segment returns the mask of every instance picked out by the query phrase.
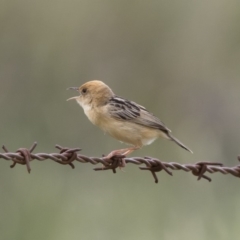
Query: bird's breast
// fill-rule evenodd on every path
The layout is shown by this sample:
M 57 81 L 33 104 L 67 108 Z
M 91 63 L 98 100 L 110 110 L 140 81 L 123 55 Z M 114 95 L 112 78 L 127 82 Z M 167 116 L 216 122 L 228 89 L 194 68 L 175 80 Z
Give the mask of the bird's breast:
M 150 128 L 128 121 L 123 121 L 116 119 L 112 117 L 108 114 L 107 108 L 101 107 L 103 108 L 96 108 L 86 105 L 81 104 L 87 117 L 92 123 L 100 128 L 105 132 L 111 136 L 122 142 L 132 145 L 141 147 L 141 146 L 150 144 L 154 141 L 160 136 L 164 137 L 162 132 L 157 129 Z
M 96 125 L 97 118 L 97 114 L 92 105 L 88 104 L 85 103 L 81 101 L 77 101 L 80 106 L 82 107 L 85 114 L 92 123 Z

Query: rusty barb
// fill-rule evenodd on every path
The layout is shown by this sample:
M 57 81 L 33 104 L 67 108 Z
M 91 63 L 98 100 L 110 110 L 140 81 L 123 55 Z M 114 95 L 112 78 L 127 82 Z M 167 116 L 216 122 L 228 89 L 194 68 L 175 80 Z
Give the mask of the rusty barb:
M 74 148 L 62 147 L 59 145 L 54 146 L 59 150 L 59 153 L 32 153 L 38 144 L 35 142 L 30 148 L 20 148 L 15 151 L 17 152 L 9 152 L 7 148 L 3 146 L 4 153 L 0 153 L 0 158 L 7 160 L 12 161 L 12 165 L 10 165 L 11 168 L 15 167 L 17 164 L 26 165 L 27 170 L 30 174 L 31 169 L 30 162 L 34 160 L 43 161 L 48 159 L 60 164 L 65 165 L 69 165 L 73 169 L 75 168 L 74 164 L 75 162 L 86 163 L 90 163 L 94 165 L 101 164 L 102 167 L 94 168 L 95 171 L 112 170 L 114 174 L 119 167 L 120 169 L 127 164 L 144 165 L 139 167 L 140 170 L 145 170 L 150 171 L 156 183 L 158 183 L 158 178 L 156 174 L 158 172 L 164 171 L 171 176 L 173 175 L 171 170 L 182 170 L 186 172 L 191 172 L 195 176 L 197 176 L 197 180 L 204 179 L 208 180 L 210 183 L 211 178 L 206 175 L 206 173 L 212 173 L 219 172 L 223 174 L 230 174 L 236 177 L 240 177 L 240 165 L 238 165 L 231 167 L 224 166 L 222 163 L 214 162 L 199 162 L 192 164 L 182 164 L 174 162 L 163 162 L 158 159 L 150 157 L 135 157 L 129 158 L 122 155 L 116 155 L 109 159 L 105 157 L 90 157 L 83 155 L 79 154 L 80 148 Z M 240 161 L 240 156 L 238 156 L 238 161 Z

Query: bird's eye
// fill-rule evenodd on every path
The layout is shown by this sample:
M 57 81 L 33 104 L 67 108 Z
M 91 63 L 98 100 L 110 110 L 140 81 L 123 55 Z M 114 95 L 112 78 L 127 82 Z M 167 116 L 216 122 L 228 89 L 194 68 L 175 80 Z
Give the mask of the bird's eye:
M 87 88 L 83 88 L 82 91 L 82 93 L 86 93 L 87 92 Z

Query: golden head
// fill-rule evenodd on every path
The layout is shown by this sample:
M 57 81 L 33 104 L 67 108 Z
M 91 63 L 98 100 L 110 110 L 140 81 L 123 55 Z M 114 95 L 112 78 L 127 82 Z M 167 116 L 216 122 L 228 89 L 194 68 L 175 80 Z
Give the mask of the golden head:
M 72 90 L 76 90 L 79 92 L 79 96 L 77 96 L 67 99 L 67 101 L 75 99 L 83 108 L 83 109 L 91 107 L 95 107 L 100 106 L 106 104 L 106 103 L 114 94 L 110 88 L 104 83 L 101 81 L 97 80 L 93 80 L 83 84 L 82 86 L 78 87 L 71 87 L 67 89 Z

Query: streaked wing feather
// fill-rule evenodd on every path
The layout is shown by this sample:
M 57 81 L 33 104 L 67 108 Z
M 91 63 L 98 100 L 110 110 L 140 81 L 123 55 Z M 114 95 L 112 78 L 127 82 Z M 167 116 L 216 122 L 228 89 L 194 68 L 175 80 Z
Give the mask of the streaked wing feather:
M 112 117 L 119 120 L 126 121 L 134 122 L 135 123 L 146 127 L 158 129 L 168 133 L 172 131 L 166 127 L 160 120 L 151 113 L 146 110 L 143 106 L 139 105 L 135 102 L 129 101 L 120 97 L 114 96 L 116 97 L 111 98 L 109 102 L 109 111 Z

